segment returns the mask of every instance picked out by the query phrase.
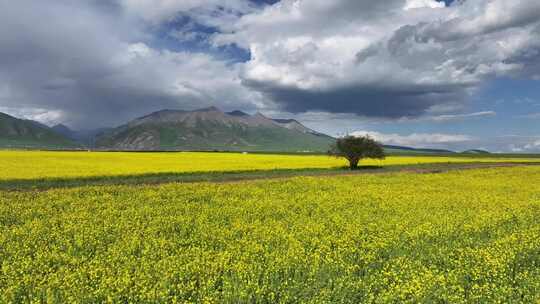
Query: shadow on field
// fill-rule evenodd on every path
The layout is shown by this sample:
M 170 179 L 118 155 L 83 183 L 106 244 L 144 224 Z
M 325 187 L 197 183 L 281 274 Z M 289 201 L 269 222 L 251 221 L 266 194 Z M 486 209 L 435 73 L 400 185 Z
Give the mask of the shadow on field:
M 524 166 L 539 166 L 540 162 L 489 163 L 472 162 L 468 163 L 433 163 L 401 165 L 375 166 L 361 166 L 355 170 L 350 170 L 348 166 L 343 167 L 323 168 L 318 169 L 314 168 L 264 170 L 222 171 L 207 172 L 157 173 L 134 175 L 103 176 L 60 178 L 22 179 L 0 180 L 0 191 L 14 191 L 45 190 L 59 188 L 69 188 L 87 186 L 126 185 L 148 185 L 169 183 L 214 182 L 232 182 L 236 181 L 281 178 L 304 176 L 326 176 L 368 174 L 399 172 L 436 174 L 454 170 Z
M 349 171 L 349 172 L 353 171 L 357 171 L 376 170 L 382 169 L 386 168 L 382 166 L 371 165 L 367 165 L 363 166 L 361 165 L 356 168 L 351 170 L 349 166 L 345 166 L 339 167 L 340 169 Z
M 57 188 L 66 188 L 86 186 L 119 185 L 157 184 L 179 182 L 222 182 L 284 177 L 305 176 L 332 174 L 337 174 L 347 172 L 352 172 L 339 167 L 332 168 L 316 169 L 312 168 L 291 169 L 257 170 L 204 172 L 160 173 L 133 175 L 102 176 L 82 177 L 56 178 L 28 179 L 22 179 L 0 180 L 0 190 L 8 191 L 31 190 L 45 190 Z M 362 171 L 373 171 L 383 169 L 382 167 L 366 166 Z

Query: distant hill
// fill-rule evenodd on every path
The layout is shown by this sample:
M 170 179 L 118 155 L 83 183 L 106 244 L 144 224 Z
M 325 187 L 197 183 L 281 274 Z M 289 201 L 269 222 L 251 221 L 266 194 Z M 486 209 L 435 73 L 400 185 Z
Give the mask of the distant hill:
M 317 132 L 311 129 L 306 127 L 302 124 L 296 120 L 292 119 L 272 119 L 274 122 L 285 128 L 290 130 L 294 130 L 305 134 L 311 134 L 319 136 L 327 136 L 327 135 Z
M 410 154 L 454 154 L 455 152 L 450 150 L 440 149 L 419 148 L 415 148 L 400 146 L 389 145 L 385 145 L 385 151 L 388 153 Z
M 74 135 L 74 131 L 73 131 L 68 127 L 62 124 L 60 124 L 53 126 L 51 129 L 55 132 L 68 138 L 74 139 L 71 137 Z
M 213 107 L 193 111 L 173 110 L 162 110 L 136 119 L 117 128 L 76 131 L 61 123 L 51 128 L 34 121 L 18 119 L 0 112 L 0 148 L 51 149 L 79 149 L 83 147 L 108 150 L 145 151 L 244 151 L 277 152 L 325 152 L 336 139 L 311 129 L 294 119 L 271 119 L 260 113 L 253 115 L 240 111 L 225 112 Z M 436 149 L 420 149 L 400 146 L 384 145 L 385 151 L 389 154 L 450 154 L 454 151 Z M 481 150 L 470 150 L 463 153 L 489 153 Z
M 111 129 L 104 128 L 89 130 L 73 130 L 67 126 L 59 124 L 52 127 L 51 129 L 57 133 L 61 135 L 86 147 L 94 147 L 95 138 L 100 134 Z
M 180 151 L 180 150 L 255 151 L 280 152 L 326 152 L 331 144 L 335 141 L 335 138 L 313 130 L 293 119 L 271 119 L 259 113 L 253 115 L 240 111 L 224 112 L 215 107 L 211 107 L 193 111 L 175 110 L 162 110 L 136 119 L 117 128 L 105 131 L 97 135 L 95 139 L 95 148 L 107 150 Z M 406 147 L 386 145 L 385 149 L 388 154 L 450 154 L 454 151 L 435 149 L 418 149 Z
M 259 113 L 252 115 L 239 111 L 235 111 L 226 113 L 214 107 L 194 111 L 172 110 L 163 110 L 141 117 L 115 129 L 100 134 L 96 139 L 96 147 L 102 149 L 125 150 L 214 150 L 237 151 L 325 152 L 334 140 L 332 137 L 319 133 L 291 120 L 272 120 Z
M 477 149 L 472 149 L 470 150 L 468 150 L 461 153 L 465 154 L 492 154 L 488 151 Z
M 61 134 L 59 134 L 48 127 L 35 121 L 19 119 L 3 113 L 0 113 L 0 147 L 5 148 L 45 149 L 71 149 L 81 147 L 78 144 Z

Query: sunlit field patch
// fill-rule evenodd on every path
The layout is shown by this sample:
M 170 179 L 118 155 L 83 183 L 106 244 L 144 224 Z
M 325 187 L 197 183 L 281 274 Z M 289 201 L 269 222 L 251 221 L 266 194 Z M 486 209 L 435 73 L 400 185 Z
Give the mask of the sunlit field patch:
M 44 191 L 0 192 L 0 302 L 50 301 L 54 303 L 85 302 L 163 302 L 288 303 L 303 302 L 326 303 L 489 303 L 534 302 L 540 299 L 540 189 L 533 181 L 540 181 L 540 168 L 528 167 L 457 171 L 439 174 L 390 174 L 329 177 L 311 177 L 218 184 L 203 183 L 150 186 L 115 186 L 85 187 Z M 236 160 L 243 155 L 231 155 Z
M 346 161 L 322 155 L 315 156 L 309 155 L 276 155 L 225 153 L 196 153 L 192 152 L 170 153 L 70 152 L 37 152 L 15 151 L 0 151 L 0 180 L 21 179 L 61 178 L 154 174 L 161 173 L 211 172 L 223 172 L 253 170 L 297 169 L 310 169 L 331 168 L 345 166 Z M 383 161 L 373 160 L 365 160 L 360 164 L 381 166 L 437 163 L 494 162 L 516 162 L 539 161 L 539 159 L 482 157 L 442 157 L 392 156 Z

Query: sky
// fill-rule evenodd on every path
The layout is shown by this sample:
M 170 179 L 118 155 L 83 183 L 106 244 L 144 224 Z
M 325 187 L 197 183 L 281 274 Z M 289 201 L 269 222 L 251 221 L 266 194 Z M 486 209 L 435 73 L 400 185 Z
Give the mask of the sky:
M 225 111 L 238 110 L 280 118 L 295 118 L 310 127 L 331 135 L 368 134 L 387 144 L 460 150 L 484 149 L 496 152 L 540 152 L 540 0 L 384 0 L 100 0 L 72 1 L 0 0 L 0 112 L 53 125 L 61 122 L 77 130 L 118 126 L 134 118 L 162 109 L 195 109 L 214 105 Z

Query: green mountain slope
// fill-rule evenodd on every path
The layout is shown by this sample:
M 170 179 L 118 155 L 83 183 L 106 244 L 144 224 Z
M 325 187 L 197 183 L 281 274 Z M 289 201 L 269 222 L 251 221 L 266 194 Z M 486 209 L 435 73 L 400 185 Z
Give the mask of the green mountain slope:
M 300 130 L 296 127 L 290 127 L 266 117 L 261 114 L 250 115 L 237 111 L 229 113 L 225 113 L 216 108 L 210 108 L 193 111 L 182 111 L 166 110 L 153 113 L 135 120 L 127 124 L 102 134 L 96 138 L 96 147 L 102 149 L 125 150 L 212 150 L 235 151 L 268 151 L 291 152 L 307 151 L 314 152 L 323 152 L 328 150 L 329 145 L 333 142 L 333 138 L 308 129 Z
M 455 154 L 455 152 L 450 150 L 439 149 L 421 148 L 414 148 L 401 146 L 389 145 L 385 145 L 384 148 L 385 148 L 385 152 L 389 154 L 409 155 L 438 155 Z
M 462 154 L 472 154 L 481 155 L 492 154 L 488 151 L 479 149 L 472 149 L 464 151 L 463 150 Z
M 46 126 L 34 121 L 19 119 L 0 112 L 0 148 L 20 148 L 37 149 L 41 148 L 46 149 L 67 149 L 78 148 L 77 144 L 62 135 L 55 132 Z

